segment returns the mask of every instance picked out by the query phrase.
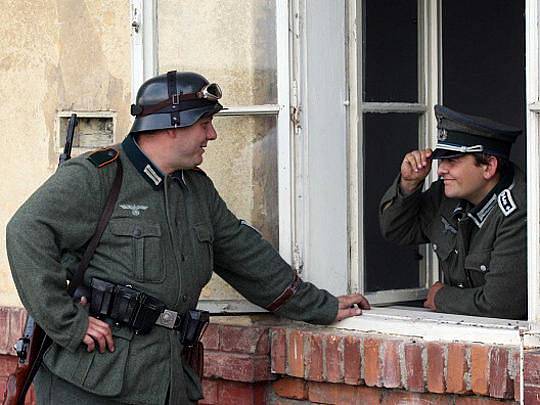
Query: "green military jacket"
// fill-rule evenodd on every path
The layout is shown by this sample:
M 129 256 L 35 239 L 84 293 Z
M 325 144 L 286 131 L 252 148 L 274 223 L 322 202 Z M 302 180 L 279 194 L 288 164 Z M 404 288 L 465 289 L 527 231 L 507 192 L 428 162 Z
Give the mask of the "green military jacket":
M 98 168 L 85 155 L 68 161 L 27 200 L 10 221 L 7 228 L 7 249 L 13 277 L 22 302 L 29 312 L 55 342 L 44 356 L 44 363 L 54 374 L 89 392 L 123 402 L 137 404 L 163 404 L 170 388 L 170 403 L 187 403 L 202 398 L 200 384 L 192 370 L 181 362 L 181 346 L 176 331 L 157 326 L 148 335 L 135 335 L 127 327 L 112 327 L 116 348 L 114 353 L 87 352 L 82 340 L 87 329 L 88 317 L 85 308 L 73 301 L 66 291 L 66 283 L 93 233 L 109 192 L 117 167 L 115 161 Z M 196 307 L 201 289 L 209 280 L 214 270 L 248 299 L 261 306 L 268 306 L 289 287 L 295 278 L 293 270 L 257 232 L 232 214 L 218 194 L 211 180 L 200 170 L 187 170 L 165 175 L 144 155 L 132 137 L 128 136 L 122 145 L 117 146 L 124 173 L 122 188 L 114 212 L 85 274 L 86 285 L 95 277 L 132 287 L 160 299 L 171 310 L 183 313 Z M 338 311 L 337 298 L 305 281 L 300 284 L 294 295 L 277 310 L 280 315 L 313 323 L 327 324 L 333 321 Z
M 496 186 L 476 208 L 462 200 L 451 199 L 444 197 L 444 183 L 438 180 L 425 192 L 418 190 L 407 196 L 403 196 L 399 187 L 399 176 L 381 199 L 379 212 L 381 231 L 387 240 L 403 245 L 430 243 L 437 255 L 444 278 L 445 287 L 435 295 L 436 309 L 441 312 L 503 318 L 524 319 L 527 315 L 526 180 L 522 172 L 517 167 L 509 175 L 501 179 Z

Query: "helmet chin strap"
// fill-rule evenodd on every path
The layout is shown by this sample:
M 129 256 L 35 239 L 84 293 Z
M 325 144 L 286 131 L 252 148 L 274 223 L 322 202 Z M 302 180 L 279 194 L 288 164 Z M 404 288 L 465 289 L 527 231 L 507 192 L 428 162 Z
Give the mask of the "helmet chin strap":
M 170 113 L 171 118 L 171 125 L 175 128 L 180 127 L 180 117 L 179 104 L 182 93 L 177 90 L 177 81 L 176 77 L 178 71 L 175 70 L 167 72 L 167 81 L 168 93 L 169 99 L 173 99 L 171 108 L 174 110 Z

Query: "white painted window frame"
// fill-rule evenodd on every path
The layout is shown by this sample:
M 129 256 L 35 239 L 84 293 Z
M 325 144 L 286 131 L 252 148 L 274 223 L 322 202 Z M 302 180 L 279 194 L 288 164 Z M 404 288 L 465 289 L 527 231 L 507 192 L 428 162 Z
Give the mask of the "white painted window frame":
M 418 103 L 390 102 L 362 102 L 362 80 L 356 80 L 361 76 L 363 59 L 362 50 L 362 22 L 361 1 L 349 1 L 348 19 L 349 29 L 349 75 L 351 96 L 350 119 L 350 140 L 351 144 L 349 157 L 351 182 L 350 204 L 351 232 L 351 290 L 365 292 L 364 270 L 363 197 L 363 175 L 361 161 L 362 157 L 363 113 L 404 113 L 418 115 L 419 122 L 418 131 L 419 147 L 432 147 L 436 142 L 436 123 L 431 112 L 439 97 L 438 86 L 439 78 L 438 65 L 438 1 L 418 0 Z M 419 266 L 420 288 L 386 290 L 365 293 L 372 304 L 385 304 L 402 301 L 424 299 L 427 293 L 427 288 L 438 278 L 436 257 L 430 249 L 422 248 L 424 258 Z M 429 181 L 436 179 L 436 171 L 432 170 Z

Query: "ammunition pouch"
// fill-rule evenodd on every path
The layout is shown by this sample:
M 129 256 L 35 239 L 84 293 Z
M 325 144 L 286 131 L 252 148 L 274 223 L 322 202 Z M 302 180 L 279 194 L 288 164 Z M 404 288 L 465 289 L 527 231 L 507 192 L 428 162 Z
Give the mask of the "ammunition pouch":
M 117 325 L 124 325 L 132 329 L 137 334 L 141 335 L 149 333 L 152 329 L 156 325 L 179 331 L 180 342 L 186 347 L 192 347 L 199 341 L 209 321 L 209 315 L 208 311 L 190 310 L 183 316 L 174 311 L 168 310 L 161 301 L 143 292 L 138 291 L 131 287 L 112 283 L 96 278 L 92 278 L 89 291 L 90 315 L 106 321 L 111 321 Z

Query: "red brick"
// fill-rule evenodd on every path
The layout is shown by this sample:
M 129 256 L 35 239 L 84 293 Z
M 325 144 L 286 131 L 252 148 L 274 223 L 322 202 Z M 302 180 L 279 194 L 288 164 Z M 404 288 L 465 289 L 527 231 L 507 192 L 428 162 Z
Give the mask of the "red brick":
M 508 349 L 501 347 L 492 347 L 490 354 L 490 372 L 489 376 L 490 382 L 490 386 L 489 393 L 491 397 L 498 398 L 513 398 L 513 385 L 508 374 Z
M 219 405 L 264 405 L 267 403 L 266 398 L 267 397 L 266 392 L 267 388 L 266 384 L 250 384 L 227 381 L 221 381 L 219 392 Z
M 281 397 L 296 399 L 307 399 L 307 388 L 306 381 L 302 379 L 294 378 L 289 378 L 285 377 L 278 380 L 273 383 L 272 387 L 275 393 Z
M 24 309 L 20 308 L 10 308 L 9 313 L 9 331 L 10 333 L 8 345 L 8 353 L 15 355 L 16 353 L 13 347 L 17 340 L 22 336 L 26 322 L 27 313 Z
M 306 371 L 307 379 L 311 381 L 316 381 L 320 382 L 324 381 L 323 368 L 323 344 L 324 336 L 318 333 L 315 333 L 307 335 L 307 342 L 308 348 L 305 361 L 306 365 Z
M 454 404 L 452 396 L 428 394 L 414 393 L 403 391 L 384 391 L 383 398 L 380 404 L 385 405 L 452 405 Z
M 344 342 L 344 380 L 346 384 L 356 385 L 361 382 L 361 338 L 356 336 L 349 335 L 345 337 Z
M 0 354 L 6 354 L 10 353 L 10 330 L 9 321 L 10 315 L 8 307 L 0 307 Z
M 520 354 L 519 350 L 514 350 L 511 357 L 512 361 L 512 365 L 509 369 L 513 371 L 510 373 L 510 377 L 513 379 L 514 389 L 514 400 L 520 402 L 520 387 L 521 371 L 520 358 Z
M 495 405 L 510 404 L 517 405 L 512 401 L 501 401 L 496 399 L 492 399 L 485 397 L 479 397 L 459 396 L 455 396 L 455 405 Z
M 465 393 L 467 390 L 465 376 L 467 372 L 466 349 L 464 345 L 459 343 L 453 343 L 448 345 L 447 372 L 447 377 L 446 381 L 447 387 L 447 392 L 452 393 Z
M 220 334 L 221 325 L 217 324 L 210 323 L 207 328 L 203 336 L 202 337 L 202 341 L 205 349 L 210 350 L 219 350 L 219 346 Z
M 378 339 L 372 338 L 366 338 L 364 341 L 364 381 L 367 386 L 381 386 L 380 381 L 380 367 L 379 348 L 382 342 Z
M 6 377 L 11 373 L 14 371 L 17 366 L 17 361 L 18 363 L 17 357 L 9 355 L 0 355 L 0 377 Z
M 382 381 L 382 385 L 387 388 L 396 388 L 401 387 L 401 376 L 400 353 L 399 354 L 400 346 L 400 341 L 394 340 L 388 340 L 383 343 L 383 360 Z
M 268 328 L 250 327 L 222 325 L 221 331 L 220 350 L 227 352 L 231 352 L 265 354 L 269 353 L 269 347 Z
M 533 351 L 525 351 L 524 356 L 524 380 L 525 384 L 540 385 L 540 351 L 535 350 Z
M 287 354 L 288 372 L 287 374 L 291 376 L 296 377 L 304 378 L 304 333 L 301 331 L 294 330 L 290 332 L 288 337 Z
M 286 332 L 284 329 L 278 328 L 274 328 L 271 332 L 271 368 L 272 372 L 280 374 L 286 374 L 286 369 L 287 359 Z
M 445 361 L 444 345 L 437 343 L 427 343 L 427 387 L 429 392 L 438 393 L 445 393 L 444 371 Z
M 342 384 L 308 382 L 308 400 L 314 403 L 331 404 L 363 404 L 368 405 L 380 403 L 381 395 L 382 391 L 378 389 L 358 386 L 353 386 Z
M 219 391 L 219 380 L 213 380 L 204 378 L 202 382 L 203 391 L 204 399 L 199 401 L 199 405 L 219 405 L 219 399 L 218 395 Z
M 326 338 L 325 359 L 326 371 L 326 377 L 327 381 L 334 383 L 339 383 L 343 382 L 343 338 L 338 336 L 328 335 Z
M 273 398 L 267 403 L 274 405 L 306 405 L 307 403 L 308 402 L 297 400 L 295 400 L 283 398 L 276 397 L 278 398 Z
M 233 381 L 247 382 L 268 381 L 273 379 L 270 370 L 270 362 L 268 356 L 264 355 L 252 355 L 236 353 L 228 353 L 209 351 L 205 353 L 204 376 L 208 378 L 220 378 Z
M 524 389 L 524 404 L 529 405 L 536 405 L 540 404 L 540 387 L 536 386 L 535 387 L 531 386 L 525 386 Z
M 415 392 L 425 392 L 423 358 L 422 357 L 423 345 L 416 343 L 408 343 L 404 345 L 405 363 L 407 372 L 406 381 L 408 391 Z
M 489 395 L 489 359 L 490 347 L 483 345 L 471 345 L 471 388 L 474 393 L 480 395 Z

